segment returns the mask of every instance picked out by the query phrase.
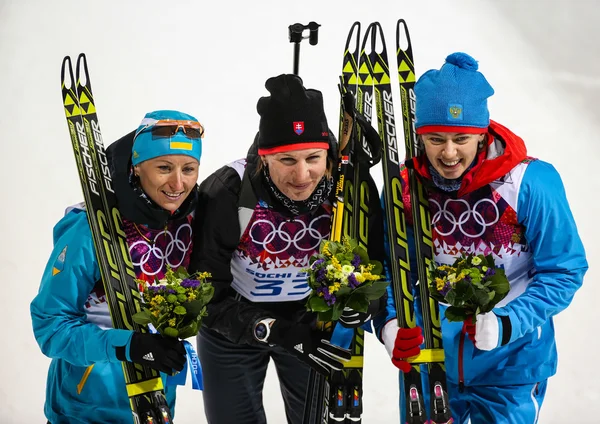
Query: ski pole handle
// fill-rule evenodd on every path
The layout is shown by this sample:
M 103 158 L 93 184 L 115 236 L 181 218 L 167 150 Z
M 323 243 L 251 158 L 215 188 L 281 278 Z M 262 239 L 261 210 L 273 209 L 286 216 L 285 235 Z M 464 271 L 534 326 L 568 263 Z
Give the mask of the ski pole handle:
M 318 42 L 318 28 L 321 26 L 312 20 L 308 25 L 297 23 L 289 26 L 289 41 L 294 44 L 294 52 L 293 73 L 298 76 L 299 70 L 300 42 L 308 37 L 310 45 L 316 45 Z M 306 29 L 310 32 L 307 36 L 303 35 Z

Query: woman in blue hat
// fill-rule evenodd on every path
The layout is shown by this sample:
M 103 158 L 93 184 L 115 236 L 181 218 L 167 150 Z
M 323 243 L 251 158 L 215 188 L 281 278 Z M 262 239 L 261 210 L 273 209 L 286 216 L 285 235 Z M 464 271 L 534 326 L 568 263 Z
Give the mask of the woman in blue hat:
M 412 160 L 416 174 L 428 191 L 435 260 L 437 264 L 452 265 L 461 254 L 492 254 L 497 266 L 503 267 L 511 287 L 508 295 L 490 312 L 476 316 L 476 324 L 451 322 L 444 318 L 445 307 L 441 304 L 442 330 L 450 405 L 454 423 L 536 423 L 545 393 L 548 378 L 556 373 L 557 359 L 553 317 L 566 308 L 581 285 L 588 266 L 586 258 L 559 174 L 551 164 L 528 156 L 523 140 L 505 127 L 489 119 L 487 100 L 494 92 L 473 58 L 463 53 L 454 53 L 447 57 L 441 69 L 427 71 L 415 84 L 416 106 L 416 130 L 422 153 Z M 387 319 L 378 323 L 380 336 L 397 367 L 406 372 L 411 368 L 406 359 L 418 354 L 423 341 L 421 329 L 398 329 L 391 292 Z M 409 202 L 407 170 L 402 175 L 405 203 Z M 407 203 L 404 210 L 411 211 Z
M 39 292 L 30 306 L 34 335 L 43 353 L 52 359 L 47 380 L 45 414 L 50 423 L 124 423 L 133 422 L 121 361 L 127 361 L 148 366 L 165 373 L 182 370 L 186 359 L 182 341 L 166 339 L 159 335 L 112 328 L 111 321 L 84 204 L 70 207 L 54 229 L 54 248 L 42 277 Z M 163 110 L 148 113 L 137 130 L 112 143 L 107 150 L 114 189 L 137 279 L 148 281 L 163 278 L 167 268 L 188 267 L 192 245 L 192 214 L 197 202 L 197 183 L 203 128 L 194 117 L 181 112 Z M 175 404 L 175 387 L 166 387 L 166 397 L 172 412 Z

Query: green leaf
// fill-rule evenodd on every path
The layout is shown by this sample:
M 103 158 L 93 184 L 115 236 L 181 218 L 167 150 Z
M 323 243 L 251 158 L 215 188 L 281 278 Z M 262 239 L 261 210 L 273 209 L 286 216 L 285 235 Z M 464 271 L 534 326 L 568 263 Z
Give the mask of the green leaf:
M 331 255 L 335 255 L 337 253 L 338 249 L 338 244 L 334 242 L 329 241 L 328 248 L 328 249 L 331 254 Z
M 344 306 L 341 302 L 336 302 L 333 306 L 332 316 L 331 320 L 333 321 L 337 321 L 341 316 L 343 312 Z
M 359 246 L 358 246 L 354 249 L 354 253 L 358 254 L 360 257 L 361 263 L 364 264 L 368 264 L 369 262 L 369 257 L 367 252 L 363 247 Z
M 195 317 L 196 316 L 200 313 L 203 308 L 205 304 L 205 303 L 200 300 L 194 300 L 185 303 L 181 306 L 184 306 L 187 312 L 187 314 L 186 315 Z
M 337 298 L 344 297 L 350 295 L 352 292 L 354 290 L 347 286 L 341 286 L 339 290 L 335 293 Z
M 318 320 L 324 322 L 328 322 L 332 321 L 333 311 L 334 310 L 330 309 L 329 310 L 321 312 L 318 312 L 317 316 Z
M 368 286 L 363 289 L 360 293 L 364 294 L 368 300 L 375 300 L 381 298 L 386 292 L 389 282 L 387 281 L 383 281 L 379 280 L 373 282 Z
M 372 260 L 369 262 L 375 266 L 371 272 L 372 274 L 381 275 L 383 274 L 383 266 L 381 262 L 376 260 Z
M 455 306 L 457 302 L 456 297 L 456 291 L 452 289 L 446 294 L 445 298 L 446 302 L 453 306 Z
M 459 308 L 452 306 L 451 306 L 446 309 L 445 314 L 446 319 L 451 322 L 460 322 L 465 321 L 468 316 L 467 312 L 463 308 Z
M 331 308 L 325 301 L 324 297 L 314 296 L 309 301 L 307 307 L 313 312 L 324 312 L 330 310 Z
M 480 306 L 482 307 L 487 305 L 491 299 L 490 298 L 487 291 L 478 289 L 474 291 L 473 301 L 474 300 L 476 306 Z
M 471 299 L 474 295 L 475 290 L 472 284 L 471 284 L 463 280 L 456 283 L 453 289 L 456 295 L 456 301 L 462 303 L 466 302 Z
M 369 302 L 366 297 L 363 296 L 359 294 L 354 294 L 347 301 L 345 306 L 349 307 L 356 311 L 361 312 L 365 312 L 367 311 L 369 306 Z
M 510 285 L 505 275 L 504 270 L 497 269 L 495 274 L 490 278 L 491 283 L 488 287 L 498 293 L 503 294 L 507 294 L 510 289 Z
M 164 336 L 176 338 L 179 336 L 179 331 L 176 329 L 172 327 L 168 327 L 164 329 L 161 334 L 165 335 Z
M 151 315 L 148 313 L 144 311 L 139 311 L 141 312 L 138 312 L 132 316 L 134 322 L 135 322 L 141 325 L 147 325 L 151 323 L 152 323 Z
M 195 337 L 198 332 L 199 321 L 193 321 L 188 324 L 184 326 L 179 329 L 179 338 L 184 339 L 191 337 Z

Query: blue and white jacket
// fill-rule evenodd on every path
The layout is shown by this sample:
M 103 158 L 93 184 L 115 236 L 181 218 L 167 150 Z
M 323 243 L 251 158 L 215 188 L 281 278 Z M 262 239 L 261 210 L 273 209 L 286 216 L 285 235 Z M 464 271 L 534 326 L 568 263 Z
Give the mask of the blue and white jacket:
M 462 323 L 447 321 L 444 317 L 445 306 L 440 305 L 440 312 L 447 378 L 455 384 L 474 385 L 514 385 L 534 383 L 544 380 L 556 372 L 557 362 L 553 317 L 569 305 L 588 267 L 583 246 L 578 234 L 559 174 L 552 165 L 526 156 L 525 145 L 521 139 L 504 127 L 491 121 L 488 147 L 479 155 L 477 163 L 464 177 L 459 192 L 446 193 L 433 186 L 425 158 L 416 158 L 414 168 L 428 190 L 435 262 L 450 266 L 461 253 L 492 254 L 497 266 L 503 266 L 511 286 L 509 294 L 493 310 L 500 323 L 499 347 L 490 351 L 482 351 L 476 348 L 462 330 Z M 390 287 L 388 295 L 387 317 L 375 322 L 379 334 L 385 323 L 396 317 L 393 292 Z M 407 168 L 401 170 L 405 211 L 410 211 Z M 410 224 L 413 218 L 407 215 L 407 220 Z

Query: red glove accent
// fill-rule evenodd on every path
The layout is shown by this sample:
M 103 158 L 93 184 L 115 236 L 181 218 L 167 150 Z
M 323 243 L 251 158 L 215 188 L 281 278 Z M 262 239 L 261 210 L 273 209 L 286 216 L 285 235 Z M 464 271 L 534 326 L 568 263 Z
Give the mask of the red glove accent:
M 475 344 L 476 326 L 476 325 L 473 321 L 473 316 L 469 316 L 463 323 L 463 330 L 468 336 L 471 341 Z
M 413 328 L 400 328 L 398 331 L 392 356 L 392 363 L 403 372 L 408 373 L 412 369 L 412 365 L 405 361 L 406 359 L 417 355 L 421 352 L 420 346 L 423 342 L 422 329 L 418 326 Z

